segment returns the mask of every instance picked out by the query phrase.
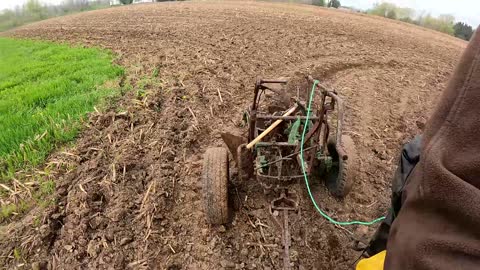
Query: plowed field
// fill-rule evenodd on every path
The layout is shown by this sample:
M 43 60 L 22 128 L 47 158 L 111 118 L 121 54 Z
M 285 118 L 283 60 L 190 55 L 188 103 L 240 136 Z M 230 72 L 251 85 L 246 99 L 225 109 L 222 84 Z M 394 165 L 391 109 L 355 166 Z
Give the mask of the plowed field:
M 105 113 L 92 113 L 89 125 L 81 135 L 75 148 L 53 154 L 49 160 L 57 186 L 56 203 L 45 211 L 33 210 L 23 218 L 3 225 L 0 246 L 0 264 L 9 268 L 18 263 L 12 254 L 15 247 L 20 250 L 28 268 L 33 263 L 58 269 L 223 269 L 278 269 L 282 267 L 281 237 L 267 211 L 270 200 L 253 180 L 248 183 L 234 182 L 233 193 L 240 203 L 232 224 L 213 228 L 206 223 L 201 190 L 202 155 L 208 146 L 222 146 L 220 131 L 245 133 L 241 118 L 250 101 L 256 77 L 301 77 L 309 74 L 336 89 L 347 105 L 345 131 L 355 142 L 361 165 L 353 190 L 343 201 L 332 198 L 323 185 L 314 186 L 317 201 L 326 212 L 340 220 L 369 220 L 381 216 L 389 207 L 390 178 L 393 173 L 401 145 L 421 131 L 446 82 L 467 43 L 446 35 L 396 21 L 311 6 L 249 2 L 175 2 L 124 6 L 52 19 L 22 27 L 3 34 L 16 37 L 40 39 L 107 48 L 117 54 L 119 64 L 125 66 L 128 75 L 119 83 L 133 87 L 119 102 Z M 360 253 L 351 249 L 354 237 L 369 236 L 376 227 L 363 228 L 352 226 L 340 229 L 323 219 L 313 208 L 300 182 L 299 189 L 301 217 L 292 228 L 291 259 L 295 269 L 351 269 Z

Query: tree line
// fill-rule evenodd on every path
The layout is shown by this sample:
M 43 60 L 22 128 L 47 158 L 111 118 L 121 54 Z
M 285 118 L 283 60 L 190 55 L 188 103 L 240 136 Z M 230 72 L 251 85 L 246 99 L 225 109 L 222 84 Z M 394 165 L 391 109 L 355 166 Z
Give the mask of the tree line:
M 375 4 L 372 8 L 366 11 L 366 13 L 370 14 L 398 20 L 428 28 L 438 31 L 443 32 L 468 41 L 472 36 L 474 32 L 473 27 L 463 22 L 456 22 L 455 17 L 448 14 L 441 15 L 437 17 L 427 14 L 422 13 L 417 15 L 416 11 L 410 8 L 403 8 L 391 3 L 384 2 Z
M 6 30 L 32 22 L 41 20 L 56 16 L 60 16 L 73 13 L 107 7 L 109 6 L 109 0 L 64 0 L 60 5 L 49 5 L 43 4 L 38 0 L 28 0 L 24 5 L 15 7 L 13 10 L 4 10 L 0 12 L 0 31 Z
M 312 5 L 320 6 L 324 6 L 334 8 L 339 8 L 341 6 L 341 2 L 338 0 L 312 0 Z

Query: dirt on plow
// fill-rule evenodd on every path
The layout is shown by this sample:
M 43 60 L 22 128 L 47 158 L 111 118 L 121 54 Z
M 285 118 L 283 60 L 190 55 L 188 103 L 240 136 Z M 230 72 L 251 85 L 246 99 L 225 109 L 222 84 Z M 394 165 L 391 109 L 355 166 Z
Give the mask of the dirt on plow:
M 26 26 L 6 33 L 15 37 L 40 39 L 107 48 L 118 55 L 117 62 L 126 68 L 127 74 L 120 84 L 132 84 L 134 89 L 123 96 L 119 102 L 104 113 L 93 113 L 75 148 L 53 154 L 47 164 L 55 168 L 49 175 L 56 181 L 55 204 L 44 210 L 34 209 L 23 217 L 2 225 L 0 243 L 0 264 L 6 268 L 97 269 L 276 269 L 283 268 L 281 234 L 270 217 L 267 208 L 271 200 L 254 181 L 240 182 L 234 176 L 231 196 L 238 201 L 233 221 L 225 226 L 213 227 L 206 222 L 201 189 L 202 155 L 207 147 L 224 145 L 219 134 L 224 131 L 246 134 L 241 114 L 250 103 L 256 77 L 289 77 L 297 79 L 310 74 L 336 90 L 346 103 L 345 132 L 353 138 L 361 164 L 352 192 L 343 200 L 334 199 L 320 182 L 314 185 L 314 194 L 320 206 L 338 220 L 371 220 L 384 214 L 389 207 L 390 179 L 396 166 L 398 152 L 402 144 L 421 131 L 446 82 L 467 43 L 446 35 L 392 20 L 311 6 L 252 2 L 176 2 L 123 6 L 52 19 Z M 370 236 L 376 227 L 351 226 L 342 228 L 332 225 L 316 213 L 302 183 L 298 184 L 301 217 L 292 226 L 291 260 L 295 269 L 352 269 L 360 253 L 352 250 L 353 238 Z

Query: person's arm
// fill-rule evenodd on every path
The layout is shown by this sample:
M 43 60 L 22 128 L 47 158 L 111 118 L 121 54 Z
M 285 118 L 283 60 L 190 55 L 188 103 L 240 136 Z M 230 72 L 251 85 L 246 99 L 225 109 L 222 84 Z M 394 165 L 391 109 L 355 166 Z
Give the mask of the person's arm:
M 403 204 L 398 216 L 393 222 L 388 241 L 384 269 L 389 270 L 422 269 L 480 269 L 480 34 L 478 29 L 465 51 L 451 80 L 431 118 L 427 123 L 424 135 L 420 162 L 416 166 L 409 178 L 403 197 Z

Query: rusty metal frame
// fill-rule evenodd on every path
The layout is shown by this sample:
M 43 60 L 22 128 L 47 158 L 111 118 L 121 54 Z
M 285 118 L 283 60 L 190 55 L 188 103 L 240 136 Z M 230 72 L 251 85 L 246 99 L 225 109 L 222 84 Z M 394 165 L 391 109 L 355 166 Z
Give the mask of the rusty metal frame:
M 252 157 L 252 162 L 255 167 L 254 172 L 257 180 L 265 189 L 281 189 L 281 193 L 279 197 L 271 202 L 270 211 L 278 226 L 282 229 L 282 233 L 284 269 L 290 269 L 289 249 L 291 245 L 291 239 L 289 225 L 289 212 L 294 212 L 299 213 L 298 202 L 298 197 L 289 190 L 288 185 L 304 177 L 304 174 L 282 175 L 284 162 L 295 162 L 294 156 L 297 156 L 296 161 L 301 168 L 302 164 L 299 158 L 300 146 L 300 142 L 294 143 L 270 141 L 263 141 L 256 144 L 256 151 L 250 152 L 255 158 L 255 162 Z M 317 83 L 314 91 L 320 94 L 320 102 L 317 107 L 312 110 L 313 115 L 307 118 L 312 121 L 313 125 L 304 138 L 304 143 L 312 143 L 303 150 L 305 156 L 307 176 L 311 174 L 318 151 L 320 150 L 327 155 L 327 143 L 331 128 L 329 125 L 328 118 L 331 113 L 336 110 L 337 114 L 336 135 L 336 149 L 340 158 L 344 160 L 348 158 L 342 145 L 341 139 L 344 117 L 344 105 L 342 99 L 338 96 L 336 92 L 329 89 L 322 84 Z M 299 116 L 286 116 L 267 114 L 258 111 L 262 95 L 266 90 L 270 90 L 276 93 L 279 91 L 268 87 L 264 84 L 281 84 L 286 85 L 289 80 L 270 80 L 258 79 L 255 86 L 253 102 L 249 109 L 249 122 L 248 141 L 252 141 L 257 136 L 261 128 L 257 127 L 258 120 L 268 120 L 275 121 L 280 119 L 287 122 L 307 119 L 305 105 L 300 102 L 298 93 L 295 101 L 300 109 L 305 115 Z M 258 154 L 262 152 L 264 148 L 270 148 L 270 151 L 277 151 L 272 155 L 278 158 L 260 166 L 256 166 Z M 282 157 L 282 150 L 291 149 L 290 153 Z M 261 173 L 264 166 L 268 166 L 268 173 Z M 274 211 L 280 212 L 282 216 L 278 215 L 275 219 Z M 272 165 L 276 167 L 277 171 L 274 176 L 271 168 L 275 169 Z M 308 81 L 313 84 L 315 80 L 309 76 Z M 323 162 L 322 158 L 319 162 Z M 308 96 L 311 96 L 311 91 Z
M 341 136 L 344 118 L 344 105 L 342 100 L 335 91 L 329 89 L 322 84 L 318 83 L 315 90 L 322 96 L 319 105 L 316 109 L 315 114 L 308 119 L 313 122 L 314 126 L 305 137 L 305 144 L 313 139 L 313 146 L 305 150 L 305 155 L 307 174 L 310 175 L 315 161 L 315 156 L 319 149 L 325 150 L 330 131 L 330 127 L 328 123 L 328 116 L 332 111 L 337 110 L 336 141 L 336 149 L 341 159 L 345 160 L 349 158 L 342 147 Z M 258 79 L 255 86 L 253 102 L 250 108 L 249 115 L 249 141 L 253 140 L 258 134 L 257 120 L 276 120 L 281 119 L 285 121 L 293 121 L 299 119 L 306 120 L 307 116 L 283 116 L 260 113 L 258 110 L 260 104 L 261 94 L 266 90 L 273 90 L 264 84 L 280 84 L 284 85 L 288 83 L 288 80 L 272 80 Z M 289 176 L 279 175 L 272 176 L 272 175 L 263 174 L 258 170 L 254 170 L 258 181 L 266 180 L 270 181 L 275 179 L 283 182 L 300 178 L 304 175 L 293 175 Z M 256 147 L 273 147 L 292 148 L 292 152 L 298 153 L 300 148 L 300 143 L 293 144 L 286 142 L 259 142 Z M 281 163 L 286 160 L 292 160 L 279 157 L 276 161 L 267 163 L 270 165 L 277 162 Z M 308 77 L 309 82 L 313 83 L 313 77 Z M 281 172 L 282 163 L 279 166 Z M 301 165 L 299 159 L 296 160 Z

